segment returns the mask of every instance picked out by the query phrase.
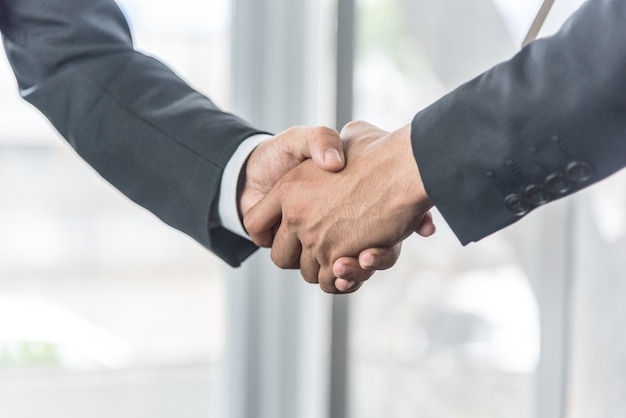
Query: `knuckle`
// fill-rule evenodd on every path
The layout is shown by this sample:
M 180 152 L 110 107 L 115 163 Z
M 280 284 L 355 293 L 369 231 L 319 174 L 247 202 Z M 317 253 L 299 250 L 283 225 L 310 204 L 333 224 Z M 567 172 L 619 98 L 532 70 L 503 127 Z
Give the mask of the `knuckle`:
M 287 213 L 283 213 L 282 222 L 287 228 L 292 229 L 296 229 L 302 222 L 305 217 L 306 206 L 302 204 L 294 204 L 289 210 Z
M 287 268 L 283 258 L 277 255 L 276 255 L 275 251 L 271 251 L 270 257 L 273 263 L 278 267 L 282 269 L 286 269 Z
M 314 284 L 318 283 L 318 277 L 315 275 L 307 273 L 308 272 L 301 271 L 301 274 L 304 279 L 307 283 Z
M 321 290 L 325 292 L 326 293 L 333 294 L 337 294 L 342 293 L 336 288 L 335 283 L 335 279 L 334 275 L 323 275 L 325 276 L 319 278 L 319 283 Z
M 341 293 L 335 286 L 334 284 L 329 285 L 328 283 L 321 281 L 320 284 L 320 288 L 324 293 L 328 293 L 332 295 L 335 295 Z
M 357 130 L 361 128 L 365 122 L 360 120 L 354 120 L 356 121 L 351 121 L 346 124 L 343 128 L 341 132 L 343 134 L 348 134 L 352 131 Z
M 339 294 L 344 292 L 340 292 L 334 285 L 335 284 L 331 285 L 325 284 L 327 283 L 320 282 L 320 286 L 321 290 L 325 293 L 332 294 Z
M 301 132 L 305 127 L 298 125 L 290 127 L 285 131 L 285 133 L 292 134 L 296 134 Z M 289 135 L 287 136 L 291 137 L 294 135 Z
M 301 242 L 302 248 L 305 248 L 318 255 L 321 251 L 317 248 L 317 240 L 315 236 L 311 234 L 301 234 L 300 240 Z
M 259 232 L 258 227 L 258 223 L 255 216 L 253 208 L 247 212 L 243 219 L 243 223 L 244 227 L 249 234 L 255 234 Z
M 271 259 L 274 264 L 278 267 L 282 269 L 294 269 L 299 267 L 299 261 L 293 258 L 281 256 L 277 251 L 272 250 L 270 254 Z
M 261 234 L 253 236 L 253 241 L 257 246 L 265 248 L 270 248 L 272 245 L 273 241 L 273 237 L 271 234 L 267 233 L 268 234 Z
M 336 137 L 338 136 L 338 132 L 336 130 L 329 127 L 323 126 L 316 126 L 311 128 L 314 136 L 316 137 L 320 137 L 324 138 L 329 137 Z

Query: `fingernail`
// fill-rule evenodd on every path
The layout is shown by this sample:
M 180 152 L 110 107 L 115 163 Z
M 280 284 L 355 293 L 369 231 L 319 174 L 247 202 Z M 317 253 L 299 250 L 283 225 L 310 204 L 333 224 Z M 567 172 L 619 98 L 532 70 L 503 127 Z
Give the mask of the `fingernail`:
M 380 259 L 378 255 L 374 255 L 368 253 L 364 255 L 363 263 L 362 267 L 367 268 L 374 268 L 378 267 L 380 263 Z
M 326 163 L 334 162 L 338 162 L 341 163 L 341 157 L 338 151 L 339 150 L 337 150 L 333 148 L 330 148 L 325 151 L 324 158 Z
M 335 280 L 335 288 L 341 292 L 345 292 L 349 290 L 355 286 L 356 282 L 354 281 L 350 281 L 343 279 L 339 278 Z

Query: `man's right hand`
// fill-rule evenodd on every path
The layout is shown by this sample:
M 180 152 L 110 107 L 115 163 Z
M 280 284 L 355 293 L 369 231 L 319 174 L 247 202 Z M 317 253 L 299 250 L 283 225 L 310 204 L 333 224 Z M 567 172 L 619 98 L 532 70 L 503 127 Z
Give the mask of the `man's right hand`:
M 268 194 L 245 215 L 245 225 L 257 245 L 272 247 L 272 259 L 281 268 L 300 268 L 306 281 L 319 283 L 324 291 L 332 293 L 341 292 L 342 281 L 336 282 L 337 275 L 333 272 L 333 262 L 347 256 L 357 259 L 364 248 L 393 248 L 414 231 L 428 235 L 435 231 L 431 218 L 427 214 L 432 204 L 425 191 L 412 153 L 409 125 L 390 134 L 364 122 L 350 123 L 342 132 L 348 163 L 345 169 L 337 173 L 330 173 L 319 170 L 310 162 L 304 162 L 284 176 Z M 397 253 L 391 256 L 395 264 Z M 358 282 L 359 277 L 352 277 L 354 282 Z M 373 257 L 383 261 L 385 257 Z
M 312 159 L 318 169 L 331 173 L 338 172 L 344 168 L 345 160 L 342 142 L 338 132 L 328 127 L 293 127 L 258 145 L 250 155 L 245 167 L 243 182 L 239 196 L 239 211 L 243 217 L 253 206 L 267 195 L 282 177 L 308 159 Z M 400 253 L 401 243 L 394 246 L 368 249 L 363 251 L 360 257 L 342 257 L 337 264 L 337 277 L 344 277 L 348 279 L 340 282 L 338 289 L 344 293 L 356 291 L 364 281 L 373 275 L 375 271 L 389 268 L 395 264 Z M 282 265 L 283 268 L 299 268 L 299 263 L 288 266 Z M 376 264 L 367 265 L 367 260 L 378 260 Z

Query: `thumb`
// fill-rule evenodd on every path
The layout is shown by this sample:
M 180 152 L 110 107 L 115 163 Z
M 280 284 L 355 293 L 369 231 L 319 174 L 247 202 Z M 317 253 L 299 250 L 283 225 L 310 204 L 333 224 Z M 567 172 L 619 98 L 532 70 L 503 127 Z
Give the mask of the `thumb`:
M 300 162 L 310 158 L 314 161 L 317 167 L 326 171 L 333 172 L 339 171 L 344 168 L 345 160 L 341 139 L 338 132 L 331 128 L 318 126 L 316 127 L 297 127 L 291 128 L 279 135 L 284 149 Z
M 428 237 L 433 235 L 436 231 L 436 227 L 433 221 L 432 213 L 429 210 L 424 216 L 421 223 L 416 230 L 416 233 L 424 237 Z
M 280 224 L 282 214 L 281 199 L 281 190 L 272 189 L 267 195 L 247 211 L 244 216 L 243 222 L 246 230 L 255 244 L 261 247 L 271 247 L 274 240 L 274 231 L 276 226 Z

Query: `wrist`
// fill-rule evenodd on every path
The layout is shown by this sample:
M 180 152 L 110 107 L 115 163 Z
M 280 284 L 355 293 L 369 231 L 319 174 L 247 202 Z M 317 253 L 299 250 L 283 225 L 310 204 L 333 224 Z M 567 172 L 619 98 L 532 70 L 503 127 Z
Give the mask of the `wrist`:
M 395 158 L 397 164 L 401 169 L 402 182 L 404 186 L 400 198 L 403 200 L 402 205 L 408 208 L 413 212 L 418 213 L 424 213 L 432 208 L 434 205 L 426 190 L 416 161 L 414 156 L 411 138 L 411 124 L 407 124 L 401 128 L 391 133 L 390 136 L 395 147 L 396 147 Z
M 246 181 L 246 172 L 249 157 L 259 144 L 272 136 L 265 134 L 259 134 L 248 138 L 240 144 L 229 160 L 223 172 L 220 187 L 220 192 L 218 204 L 219 217 L 221 226 L 236 234 L 245 238 L 249 238 L 242 225 L 240 212 L 242 208 L 241 202 L 244 191 L 242 183 Z

